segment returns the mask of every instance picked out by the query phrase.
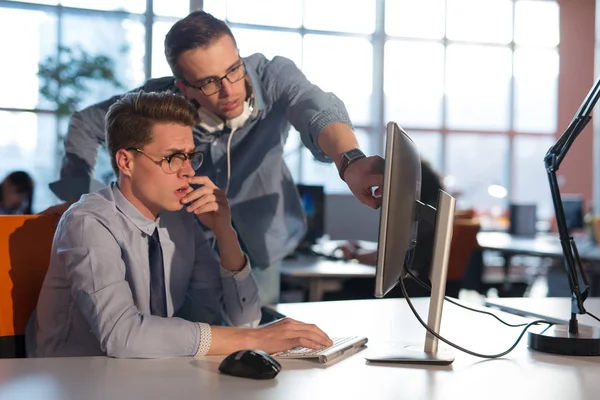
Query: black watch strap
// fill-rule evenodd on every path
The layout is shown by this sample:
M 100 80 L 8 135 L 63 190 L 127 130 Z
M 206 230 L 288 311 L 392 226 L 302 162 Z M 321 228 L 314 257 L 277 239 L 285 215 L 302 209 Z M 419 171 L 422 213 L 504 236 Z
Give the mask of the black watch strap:
M 344 175 L 345 171 L 349 165 L 358 160 L 367 157 L 360 149 L 356 148 L 348 151 L 342 154 L 339 169 L 339 174 L 341 179 L 344 180 Z

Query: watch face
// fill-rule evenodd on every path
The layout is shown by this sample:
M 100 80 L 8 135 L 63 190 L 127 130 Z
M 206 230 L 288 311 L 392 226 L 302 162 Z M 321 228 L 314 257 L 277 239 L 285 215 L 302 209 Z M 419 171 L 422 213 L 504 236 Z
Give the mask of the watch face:
M 359 149 L 353 149 L 345 153 L 345 157 L 349 160 L 353 159 L 357 157 L 364 156 L 364 153 Z

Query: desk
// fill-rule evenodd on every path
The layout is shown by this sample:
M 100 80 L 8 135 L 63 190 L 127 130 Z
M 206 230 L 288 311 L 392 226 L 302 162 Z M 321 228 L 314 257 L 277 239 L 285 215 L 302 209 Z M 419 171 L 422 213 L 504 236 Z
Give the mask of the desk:
M 281 271 L 281 276 L 282 280 L 307 283 L 309 301 L 320 301 L 326 291 L 339 290 L 344 279 L 353 278 L 375 278 L 375 267 L 354 262 L 336 261 L 325 260 L 317 257 L 298 256 L 298 258 L 285 260 L 282 262 Z
M 562 248 L 558 236 L 550 234 L 539 235 L 530 238 L 511 235 L 507 233 L 499 232 L 479 232 L 477 236 L 478 244 L 482 249 L 499 251 L 507 255 L 525 255 L 556 258 L 562 259 L 563 255 Z M 580 257 L 582 261 L 600 262 L 600 249 L 595 243 L 591 243 L 586 237 L 576 236 L 575 239 Z
M 487 299 L 485 305 L 489 307 L 496 307 L 503 311 L 524 316 L 546 319 L 559 324 L 567 324 L 571 314 L 571 302 L 570 298 L 565 297 L 557 298 L 501 298 Z M 593 298 L 589 298 L 583 303 L 586 309 L 600 319 L 600 298 Z M 600 326 L 600 322 L 587 315 L 578 315 L 578 321 L 582 324 L 593 326 Z
M 479 246 L 484 250 L 492 250 L 501 252 L 504 260 L 503 271 L 503 285 L 510 288 L 509 275 L 509 271 L 512 257 L 516 255 L 524 255 L 542 257 L 547 257 L 560 260 L 564 258 L 561 244 L 558 236 L 554 234 L 541 234 L 534 237 L 523 237 L 501 232 L 479 232 L 477 238 Z M 589 262 L 595 265 L 600 264 L 600 248 L 594 243 L 590 242 L 586 236 L 580 235 L 574 236 L 580 258 L 584 262 Z
M 456 351 L 454 363 L 447 367 L 368 364 L 363 357 L 377 347 L 395 342 L 423 344 L 424 332 L 402 298 L 340 302 L 285 304 L 276 306 L 277 310 L 297 319 L 315 322 L 331 335 L 366 334 L 370 339 L 368 348 L 330 365 L 325 366 L 307 361 L 287 360 L 282 362 L 283 370 L 274 380 L 256 381 L 218 374 L 217 367 L 223 357 L 206 357 L 196 360 L 188 358 L 153 360 L 120 360 L 103 357 L 51 359 L 0 359 L 0 399 L 12 386 L 23 385 L 22 396 L 12 396 L 13 400 L 42 398 L 46 400 L 81 399 L 147 399 L 238 399 L 285 400 L 334 398 L 339 399 L 418 399 L 431 400 L 452 399 L 469 400 L 490 399 L 530 400 L 534 398 L 583 400 L 597 398 L 600 391 L 600 358 L 567 357 L 529 351 L 524 340 L 512 353 L 502 359 L 487 361 Z M 490 317 L 469 312 L 447 304 L 442 324 L 442 334 L 473 350 L 485 352 L 497 352 L 508 348 L 517 336 L 517 329 L 505 327 Z M 428 299 L 416 299 L 415 304 L 421 315 L 426 312 Z M 497 312 L 512 322 L 521 322 L 523 318 Z M 43 397 L 32 396 L 36 389 L 40 391 Z M 49 388 L 53 388 L 57 394 L 52 396 Z

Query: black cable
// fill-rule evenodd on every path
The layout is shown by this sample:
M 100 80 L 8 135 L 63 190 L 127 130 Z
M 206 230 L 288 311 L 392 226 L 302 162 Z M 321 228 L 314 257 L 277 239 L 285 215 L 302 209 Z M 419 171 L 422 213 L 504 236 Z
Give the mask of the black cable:
M 411 302 L 405 287 L 403 279 L 400 279 L 400 286 L 407 302 L 413 313 L 422 326 L 432 335 L 443 342 L 459 350 L 471 355 L 482 358 L 492 359 L 501 357 L 511 352 L 518 344 L 529 327 L 542 323 L 547 324 L 551 326 L 555 324 L 551 322 L 542 320 L 537 320 L 527 324 L 522 331 L 515 342 L 510 348 L 503 352 L 489 355 L 475 352 L 464 348 L 446 339 L 437 333 L 426 324 L 421 318 Z
M 496 315 L 490 312 L 482 310 L 475 309 L 459 303 L 447 296 L 444 296 L 444 300 L 445 300 L 455 305 L 465 309 L 471 311 L 491 316 L 493 317 L 503 324 L 510 327 L 520 327 L 527 326 L 527 323 L 517 324 L 511 324 L 503 320 Z M 428 291 L 431 292 L 431 287 L 424 282 L 419 279 L 410 269 L 406 269 L 407 274 L 412 277 L 415 282 Z
M 483 314 L 492 316 L 493 317 L 503 324 L 510 327 L 520 327 L 527 326 L 527 323 L 519 324 L 511 324 L 503 320 L 499 317 L 491 312 L 475 309 L 458 303 L 445 295 L 443 299 L 455 305 L 471 311 Z M 407 262 L 404 264 L 404 268 L 407 273 L 412 277 L 414 281 L 430 293 L 431 293 L 431 287 L 414 275 L 410 268 L 406 267 L 408 265 L 412 265 L 413 263 L 416 247 L 413 247 L 409 252 L 406 258 Z
M 600 322 L 600 319 L 594 315 L 587 311 L 586 310 L 586 314 L 590 316 L 596 320 Z

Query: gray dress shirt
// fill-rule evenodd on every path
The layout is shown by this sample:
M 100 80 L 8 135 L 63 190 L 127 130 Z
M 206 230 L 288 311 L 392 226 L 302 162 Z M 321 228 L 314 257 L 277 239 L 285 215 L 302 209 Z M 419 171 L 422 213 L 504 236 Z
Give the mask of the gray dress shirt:
M 333 94 L 325 92 L 308 81 L 292 61 L 282 57 L 276 57 L 269 61 L 263 54 L 256 54 L 244 59 L 255 101 L 253 114 L 243 127 L 234 132 L 231 143 L 231 181 L 228 194 L 234 226 L 254 267 L 263 269 L 279 261 L 294 250 L 306 231 L 306 223 L 298 192 L 283 158 L 283 150 L 291 123 L 300 134 L 303 143 L 319 161 L 331 162 L 318 145 L 318 136 L 324 127 L 337 121 L 352 126 L 343 102 Z M 54 183 L 69 188 L 80 187 L 78 192 L 71 190 L 71 195 L 78 196 L 88 192 L 99 146 L 105 142 L 104 118 L 109 106 L 121 97 L 115 97 L 75 113 L 72 117 L 65 143 L 65 154 L 61 171 L 61 181 Z M 207 175 L 218 187 L 225 188 L 227 183 L 227 142 L 230 134 L 228 128 L 211 134 L 198 125 L 194 130 L 194 138 L 199 150 L 204 152 L 206 159 L 196 175 Z M 172 77 L 149 80 L 142 88 L 146 91 L 178 91 Z
M 106 355 L 121 358 L 152 358 L 196 355 L 201 344 L 210 337 L 201 337 L 201 324 L 192 321 L 214 324 L 225 323 L 238 326 L 256 326 L 260 319 L 260 307 L 257 288 L 248 265 L 236 273 L 223 269 L 195 216 L 184 211 L 162 213 L 156 221 L 145 218 L 122 194 L 116 185 L 112 184 L 104 189 L 84 196 L 67 211 L 60 220 L 53 242 L 50 265 L 41 289 L 36 311 L 30 321 L 27 333 L 28 355 L 41 357 Z M 157 227 L 164 259 L 167 318 L 150 315 L 150 276 L 148 254 L 148 238 Z

